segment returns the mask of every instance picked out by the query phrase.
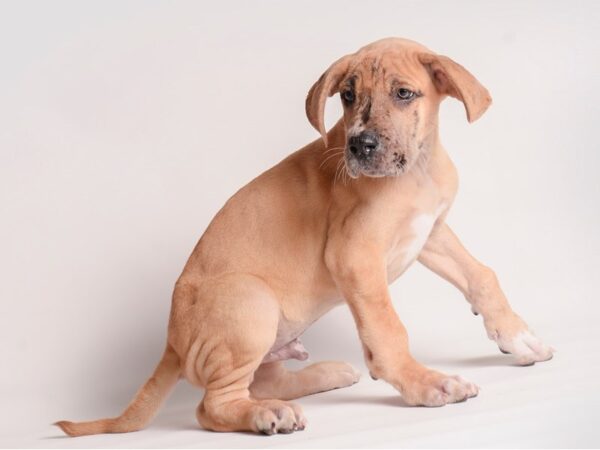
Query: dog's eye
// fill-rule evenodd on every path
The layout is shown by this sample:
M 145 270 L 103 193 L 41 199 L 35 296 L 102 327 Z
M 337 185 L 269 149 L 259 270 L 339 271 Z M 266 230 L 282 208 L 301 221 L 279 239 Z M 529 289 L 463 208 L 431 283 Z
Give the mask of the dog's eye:
M 346 103 L 350 103 L 354 102 L 355 98 L 355 95 L 353 91 L 349 89 L 342 91 L 342 98 Z
M 408 100 L 412 99 L 415 95 L 416 94 L 412 91 L 408 89 L 404 88 L 399 88 L 396 94 L 399 99 L 404 100 Z

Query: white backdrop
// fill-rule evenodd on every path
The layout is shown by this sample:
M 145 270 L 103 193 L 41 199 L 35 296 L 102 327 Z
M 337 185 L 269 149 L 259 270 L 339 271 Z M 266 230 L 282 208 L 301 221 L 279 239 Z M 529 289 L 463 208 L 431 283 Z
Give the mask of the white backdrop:
M 598 340 L 600 241 L 598 124 L 600 109 L 600 2 L 354 1 L 240 1 L 207 2 L 108 1 L 0 2 L 0 340 L 2 347 L 0 445 L 7 446 L 373 446 L 579 446 L 600 445 L 600 435 L 592 420 L 600 405 Z M 511 302 L 543 339 L 559 349 L 554 361 L 530 368 L 514 368 L 486 337 L 479 317 L 474 319 L 459 292 L 417 265 L 391 288 L 397 310 L 408 328 L 415 357 L 436 368 L 465 375 L 483 386 L 480 398 L 434 410 L 398 407 L 394 390 L 367 377 L 350 389 L 301 400 L 310 423 L 307 432 L 267 439 L 245 435 L 218 435 L 197 430 L 193 413 L 201 393 L 182 383 L 150 429 L 129 435 L 65 439 L 49 424 L 60 419 L 90 419 L 118 413 L 155 366 L 163 348 L 172 287 L 200 234 L 227 198 L 244 183 L 317 136 L 303 115 L 306 90 L 333 60 L 369 42 L 387 36 L 406 36 L 458 61 L 474 73 L 491 92 L 495 104 L 479 122 L 468 126 L 461 103 L 449 99 L 441 109 L 441 136 L 461 175 L 461 189 L 448 220 L 473 254 L 496 270 Z M 364 370 L 361 351 L 350 315 L 342 306 L 307 331 L 304 340 L 312 359 L 344 359 Z M 340 113 L 337 96 L 328 105 L 328 124 L 332 124 Z

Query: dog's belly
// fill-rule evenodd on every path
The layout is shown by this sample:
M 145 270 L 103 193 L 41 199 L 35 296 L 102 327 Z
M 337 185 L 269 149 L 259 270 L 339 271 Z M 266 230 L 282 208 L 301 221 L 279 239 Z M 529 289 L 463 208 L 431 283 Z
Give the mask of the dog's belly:
M 307 306 L 302 321 L 296 321 L 288 320 L 282 313 L 278 326 L 276 338 L 271 348 L 262 361 L 264 363 L 287 360 L 290 359 L 304 360 L 308 359 L 308 352 L 302 344 L 300 337 L 313 323 L 334 307 L 342 303 L 344 299 L 338 294 L 336 295 L 328 295 L 324 298 L 306 302 Z

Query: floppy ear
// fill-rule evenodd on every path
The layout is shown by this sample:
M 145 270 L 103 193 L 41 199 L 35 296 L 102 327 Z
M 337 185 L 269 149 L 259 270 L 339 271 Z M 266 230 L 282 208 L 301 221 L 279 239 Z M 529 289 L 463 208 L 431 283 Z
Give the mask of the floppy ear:
M 463 102 L 466 110 L 468 122 L 473 122 L 483 115 L 492 102 L 491 96 L 485 87 L 469 72 L 464 67 L 445 56 L 424 53 L 419 56 L 419 60 L 428 70 L 435 86 L 441 92 L 451 96 Z
M 308 119 L 311 124 L 321 135 L 326 147 L 327 145 L 327 136 L 324 121 L 324 109 L 327 98 L 338 92 L 338 86 L 342 78 L 348 70 L 351 57 L 347 55 L 338 60 L 331 65 L 328 70 L 324 72 L 314 85 L 310 88 L 306 101 L 306 114 Z

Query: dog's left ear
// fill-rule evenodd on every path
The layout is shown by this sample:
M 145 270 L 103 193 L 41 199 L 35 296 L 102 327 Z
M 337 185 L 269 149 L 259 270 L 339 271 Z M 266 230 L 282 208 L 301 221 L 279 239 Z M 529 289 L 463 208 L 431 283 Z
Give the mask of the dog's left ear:
M 306 114 L 308 119 L 311 124 L 321 135 L 326 147 L 327 145 L 327 136 L 324 121 L 324 109 L 327 98 L 339 91 L 339 85 L 343 77 L 348 71 L 351 55 L 347 55 L 338 60 L 331 65 L 328 70 L 324 72 L 314 85 L 310 88 L 306 101 Z
M 492 99 L 487 89 L 469 72 L 465 68 L 448 57 L 427 53 L 419 54 L 419 59 L 429 72 L 434 84 L 439 91 L 462 101 L 465 107 L 468 121 L 473 122 L 483 115 L 492 102 Z

